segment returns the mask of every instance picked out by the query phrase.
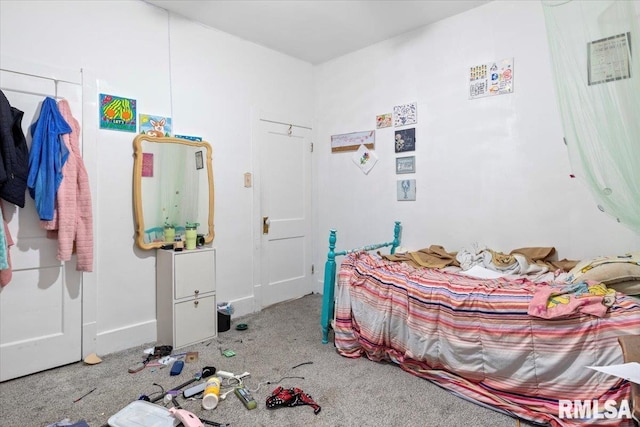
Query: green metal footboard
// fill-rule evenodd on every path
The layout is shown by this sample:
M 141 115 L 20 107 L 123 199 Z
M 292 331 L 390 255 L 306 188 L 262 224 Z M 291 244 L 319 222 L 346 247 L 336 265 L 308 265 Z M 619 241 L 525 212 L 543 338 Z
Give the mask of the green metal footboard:
M 393 241 L 384 243 L 369 245 L 354 249 L 335 252 L 336 234 L 336 230 L 331 229 L 329 236 L 329 250 L 325 266 L 323 296 L 323 301 L 321 317 L 322 337 L 322 344 L 328 343 L 328 335 L 330 323 L 334 314 L 335 283 L 336 277 L 336 266 L 335 257 L 342 256 L 355 252 L 375 250 L 384 247 L 391 246 L 390 254 L 394 254 L 396 249 L 400 244 L 400 237 L 401 225 L 400 221 L 395 221 Z

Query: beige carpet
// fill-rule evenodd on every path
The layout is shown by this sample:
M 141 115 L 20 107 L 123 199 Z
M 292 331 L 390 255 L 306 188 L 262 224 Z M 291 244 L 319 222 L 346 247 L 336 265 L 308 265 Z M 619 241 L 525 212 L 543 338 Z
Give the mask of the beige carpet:
M 255 410 L 247 410 L 233 392 L 213 410 L 206 411 L 201 408 L 201 400 L 177 399 L 184 408 L 206 419 L 235 426 L 437 426 L 516 427 L 516 419 L 459 398 L 427 381 L 400 370 L 396 365 L 372 362 L 366 359 L 348 359 L 337 354 L 333 344 L 322 345 L 319 321 L 322 296 L 315 294 L 267 308 L 259 313 L 232 320 L 232 330 L 220 334 L 218 339 L 188 347 L 179 351 L 198 351 L 198 362 L 186 363 L 181 375 L 169 376 L 169 369 L 147 368 L 135 374 L 128 373 L 127 368 L 142 359 L 144 349 L 160 343 L 153 343 L 113 354 L 100 355 L 102 362 L 94 366 L 81 362 L 9 381 L 0 384 L 0 425 L 8 427 L 28 427 L 45 426 L 67 418 L 74 422 L 83 419 L 92 427 L 104 426 L 110 417 L 143 394 L 155 397 L 161 385 L 166 391 L 192 378 L 206 366 L 236 373 L 247 371 L 252 375 L 244 380 L 258 404 Z M 286 388 L 297 387 L 308 393 L 322 409 L 316 416 L 311 406 L 301 406 L 266 409 L 265 401 L 282 377 L 304 377 L 283 379 L 279 383 Z M 231 349 L 236 353 L 232 358 L 221 355 L 220 349 Z M 250 327 L 245 331 L 234 330 L 237 323 L 246 323 Z M 91 393 L 74 403 L 76 399 L 94 389 Z

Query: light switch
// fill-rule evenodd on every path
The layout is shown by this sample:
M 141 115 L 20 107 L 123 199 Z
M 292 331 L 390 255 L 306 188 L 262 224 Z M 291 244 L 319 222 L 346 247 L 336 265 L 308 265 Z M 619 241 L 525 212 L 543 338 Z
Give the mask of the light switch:
M 244 176 L 244 187 L 249 188 L 252 186 L 252 174 L 250 173 L 245 173 Z

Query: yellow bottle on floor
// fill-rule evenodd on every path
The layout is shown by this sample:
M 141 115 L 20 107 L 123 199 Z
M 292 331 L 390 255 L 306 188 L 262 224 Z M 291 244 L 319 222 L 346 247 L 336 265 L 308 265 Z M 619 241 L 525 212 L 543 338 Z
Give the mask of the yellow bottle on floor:
M 219 377 L 212 377 L 207 380 L 202 401 L 202 405 L 203 409 L 207 410 L 216 409 L 219 399 L 221 381 Z

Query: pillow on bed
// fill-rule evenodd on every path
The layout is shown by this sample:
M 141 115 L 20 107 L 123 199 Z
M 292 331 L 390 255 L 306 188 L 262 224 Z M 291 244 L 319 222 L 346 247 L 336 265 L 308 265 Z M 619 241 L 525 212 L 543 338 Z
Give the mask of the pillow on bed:
M 624 293 L 628 295 L 640 295 L 640 280 L 630 280 L 628 281 L 619 282 L 611 284 L 607 284 L 607 287 L 614 289 L 619 292 Z
M 581 274 L 579 270 L 573 274 L 575 275 L 574 283 L 579 281 L 592 280 L 600 282 L 608 285 L 621 282 L 625 282 L 635 280 L 640 280 L 640 265 L 628 262 L 611 262 L 598 265 Z

